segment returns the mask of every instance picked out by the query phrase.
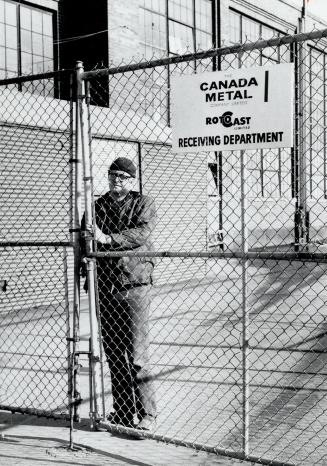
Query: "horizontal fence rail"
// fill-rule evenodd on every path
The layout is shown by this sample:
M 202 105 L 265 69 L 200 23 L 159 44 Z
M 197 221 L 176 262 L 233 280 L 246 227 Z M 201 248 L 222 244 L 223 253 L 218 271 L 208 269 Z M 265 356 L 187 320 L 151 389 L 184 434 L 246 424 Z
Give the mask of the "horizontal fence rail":
M 2 79 L 0 81 L 0 86 L 6 86 L 12 84 L 16 84 L 27 83 L 35 81 L 46 80 L 51 79 L 56 77 L 65 79 L 65 76 L 69 78 L 74 70 L 60 70 L 51 72 L 34 74 L 35 75 L 27 75 L 10 78 Z
M 190 62 L 194 60 L 202 60 L 208 58 L 219 57 L 258 50 L 262 50 L 271 47 L 300 43 L 312 40 L 313 41 L 325 38 L 327 37 L 327 29 L 306 33 L 302 33 L 264 40 L 259 40 L 256 42 L 243 43 L 211 50 L 171 57 L 163 58 L 155 60 L 109 68 L 83 72 L 80 78 L 86 80 L 103 76 L 112 75 L 145 69 Z
M 278 252 L 270 253 L 272 252 L 251 252 L 251 251 L 244 253 L 238 251 L 232 252 L 198 252 L 180 251 L 176 252 L 174 251 L 142 252 L 132 251 L 120 252 L 98 252 L 89 254 L 88 257 L 99 258 L 128 257 L 145 257 L 153 258 L 157 257 L 176 258 L 197 258 L 236 259 L 249 259 L 254 260 L 256 259 L 265 260 L 310 262 L 327 263 L 327 254 L 319 253 L 306 253 Z

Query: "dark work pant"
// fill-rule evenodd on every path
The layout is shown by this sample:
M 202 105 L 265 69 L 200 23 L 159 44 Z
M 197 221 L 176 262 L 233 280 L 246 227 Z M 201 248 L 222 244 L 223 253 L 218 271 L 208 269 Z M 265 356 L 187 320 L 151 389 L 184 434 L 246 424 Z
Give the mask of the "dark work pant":
M 149 344 L 148 325 L 150 301 L 149 296 L 149 286 L 141 286 L 113 293 L 109 292 L 104 282 L 99 282 L 99 298 L 103 344 L 111 375 L 113 406 L 114 410 L 122 422 L 132 422 L 135 413 L 140 420 L 147 414 L 156 416 L 156 406 L 153 385 L 148 372 L 148 348 Z

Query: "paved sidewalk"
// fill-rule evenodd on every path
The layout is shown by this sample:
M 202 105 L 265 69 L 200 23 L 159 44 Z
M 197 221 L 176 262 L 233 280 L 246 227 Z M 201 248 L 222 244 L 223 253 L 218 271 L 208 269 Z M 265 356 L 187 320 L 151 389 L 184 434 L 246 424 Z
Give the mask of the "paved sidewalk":
M 0 411 L 0 464 L 8 466 L 20 466 L 81 465 L 86 466 L 119 465 L 152 466 L 167 465 L 172 466 L 176 465 L 198 466 L 221 465 L 230 466 L 244 464 L 251 464 L 240 461 L 202 452 L 198 452 L 184 447 L 177 447 L 149 440 L 141 440 L 131 439 L 121 436 L 114 436 L 107 432 L 96 432 L 89 429 L 87 420 L 82 421 L 73 432 L 74 450 L 69 449 L 69 430 L 68 423 L 61 421 L 49 420 L 27 415 L 13 414 Z

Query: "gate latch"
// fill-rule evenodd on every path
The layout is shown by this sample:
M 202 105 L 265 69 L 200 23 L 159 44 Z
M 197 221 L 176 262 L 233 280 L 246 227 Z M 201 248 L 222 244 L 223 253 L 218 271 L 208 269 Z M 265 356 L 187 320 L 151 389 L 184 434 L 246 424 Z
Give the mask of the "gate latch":
M 0 293 L 8 291 L 7 290 L 7 280 L 0 280 Z

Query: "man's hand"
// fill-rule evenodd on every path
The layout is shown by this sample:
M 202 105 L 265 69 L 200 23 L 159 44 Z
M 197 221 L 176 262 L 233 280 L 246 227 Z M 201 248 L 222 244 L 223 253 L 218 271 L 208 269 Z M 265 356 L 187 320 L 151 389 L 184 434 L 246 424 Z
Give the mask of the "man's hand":
M 313 240 L 312 243 L 316 245 L 323 245 L 327 244 L 327 240 L 325 239 L 320 239 L 316 240 Z
M 105 235 L 101 230 L 100 228 L 96 226 L 94 230 L 94 237 L 96 241 L 102 244 L 106 244 L 107 245 L 111 244 L 111 238 L 109 235 Z
M 111 243 L 111 238 L 109 235 L 105 235 L 97 225 L 93 228 L 94 227 L 90 224 L 86 224 L 85 227 L 85 232 L 93 238 L 98 242 L 102 244 L 110 245 Z
M 85 229 L 86 230 L 82 231 L 82 236 L 86 239 L 93 239 L 93 226 L 90 224 L 85 224 Z

